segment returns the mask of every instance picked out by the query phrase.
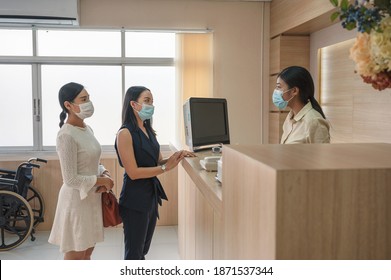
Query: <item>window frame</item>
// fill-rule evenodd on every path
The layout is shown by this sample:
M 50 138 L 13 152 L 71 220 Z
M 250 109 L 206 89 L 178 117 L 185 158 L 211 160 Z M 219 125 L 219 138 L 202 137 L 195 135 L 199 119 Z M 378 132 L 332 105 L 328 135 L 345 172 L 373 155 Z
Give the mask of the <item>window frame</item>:
M 88 65 L 97 66 L 112 65 L 121 67 L 121 80 L 122 100 L 126 92 L 125 83 L 125 66 L 166 66 L 175 67 L 175 58 L 145 57 L 126 57 L 125 54 L 125 33 L 135 31 L 130 29 L 125 29 L 101 28 L 97 29 L 93 28 L 39 28 L 35 27 L 29 28 L 15 28 L 5 27 L 0 29 L 13 29 L 18 30 L 23 29 L 28 30 L 32 30 L 32 34 L 33 52 L 32 56 L 0 56 L 0 64 L 20 64 L 32 66 L 32 82 L 33 114 L 32 118 L 33 122 L 33 146 L 0 146 L 0 154 L 6 154 L 18 152 L 36 152 L 55 151 L 55 146 L 43 146 L 43 140 L 41 114 L 41 110 L 40 106 L 42 98 L 41 93 L 41 65 Z M 58 30 L 81 31 L 119 31 L 121 34 L 121 57 L 79 57 L 37 56 L 38 30 L 48 30 L 53 29 Z M 102 145 L 102 151 L 114 152 L 113 145 Z M 162 150 L 168 150 L 168 145 L 161 145 Z M 154 33 L 157 31 L 151 30 L 146 30 L 142 32 L 150 32 Z M 166 33 L 176 33 L 173 31 L 167 30 Z

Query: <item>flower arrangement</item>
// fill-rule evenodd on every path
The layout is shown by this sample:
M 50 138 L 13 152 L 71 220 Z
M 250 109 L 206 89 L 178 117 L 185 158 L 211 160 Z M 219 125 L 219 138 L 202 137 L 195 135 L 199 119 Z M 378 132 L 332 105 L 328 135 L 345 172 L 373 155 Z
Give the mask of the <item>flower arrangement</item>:
M 338 18 L 341 20 L 342 27 L 348 30 L 352 30 L 357 28 L 358 32 L 356 40 L 353 46 L 350 50 L 350 58 L 356 62 L 356 72 L 362 77 L 364 82 L 371 84 L 374 89 L 383 90 L 391 87 L 391 0 L 363 0 L 359 1 L 337 0 L 329 0 L 338 10 L 332 14 L 331 19 L 333 21 Z

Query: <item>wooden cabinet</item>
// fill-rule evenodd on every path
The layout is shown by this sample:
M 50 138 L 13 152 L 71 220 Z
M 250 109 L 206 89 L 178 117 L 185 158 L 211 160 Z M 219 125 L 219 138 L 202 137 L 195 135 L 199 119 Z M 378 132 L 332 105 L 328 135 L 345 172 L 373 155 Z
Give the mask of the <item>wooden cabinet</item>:
M 329 1 L 319 0 L 274 0 L 271 2 L 270 23 L 270 33 L 272 37 L 282 34 L 288 33 L 291 34 L 309 34 L 313 32 L 329 26 L 334 23 L 330 20 L 330 14 L 336 10 Z
M 216 208 L 216 203 L 211 202 L 214 200 L 221 204 L 221 188 L 214 179 L 215 172 L 209 173 L 201 169 L 198 162 L 198 158 L 193 159 L 186 159 L 178 168 L 178 231 L 179 251 L 182 259 L 220 259 L 223 257 L 222 248 L 223 233 L 222 228 L 221 206 Z M 211 192 L 210 186 L 220 188 L 220 192 L 216 193 Z M 210 196 L 216 196 L 214 199 Z
M 213 254 L 214 218 L 214 211 L 212 207 L 203 196 L 201 192 L 196 188 L 195 191 L 195 246 L 195 258 L 201 260 L 210 259 L 214 259 Z
M 293 65 L 305 67 L 305 68 L 309 69 L 310 61 L 309 57 L 310 45 L 310 40 L 309 36 L 298 36 L 284 35 L 280 35 L 272 39 L 271 38 L 270 49 L 270 74 L 272 75 L 277 74 L 283 69 L 289 66 L 293 66 Z
M 213 179 L 215 173 L 209 173 L 201 169 L 198 161 L 201 157 L 184 159 L 178 167 L 179 191 L 178 234 L 180 254 L 182 259 L 296 259 L 307 260 L 330 259 L 334 260 L 343 259 L 353 260 L 360 259 L 391 259 L 391 242 L 388 237 L 391 233 L 391 224 L 388 220 L 391 215 L 391 201 L 389 187 L 391 180 L 391 144 L 379 144 L 252 145 L 228 145 L 223 147 L 223 185 L 221 186 Z
M 271 78 L 278 73 L 284 68 L 294 65 L 303 66 L 310 71 L 310 34 L 333 24 L 329 16 L 336 10 L 329 1 L 317 0 L 273 0 L 270 4 L 270 65 L 269 98 L 274 87 L 276 80 Z M 281 115 L 278 111 L 272 104 L 270 98 L 267 109 L 264 105 L 263 109 L 269 112 L 269 143 L 279 143 L 281 139 L 277 139 L 276 129 L 281 125 L 280 120 Z
M 309 36 L 302 36 L 280 35 L 270 40 L 270 68 L 269 91 L 269 144 L 275 144 L 280 143 L 282 132 L 282 125 L 289 109 L 282 110 L 278 110 L 272 102 L 272 94 L 275 88 L 278 73 L 285 68 L 291 66 L 302 66 L 309 70 L 310 60 L 310 41 Z
M 391 224 L 389 220 L 391 209 L 390 185 L 391 181 L 391 144 L 318 144 L 308 145 L 293 145 L 223 146 L 223 207 L 225 259 L 349 259 L 391 259 Z
M 280 111 L 282 112 L 270 112 L 269 115 L 269 143 L 272 144 L 276 144 L 280 143 L 281 138 L 282 134 L 282 126 L 288 114 L 288 112 Z
M 196 188 L 194 183 L 180 164 L 178 167 L 178 238 L 179 252 L 182 259 L 195 259 L 195 210 L 195 194 Z

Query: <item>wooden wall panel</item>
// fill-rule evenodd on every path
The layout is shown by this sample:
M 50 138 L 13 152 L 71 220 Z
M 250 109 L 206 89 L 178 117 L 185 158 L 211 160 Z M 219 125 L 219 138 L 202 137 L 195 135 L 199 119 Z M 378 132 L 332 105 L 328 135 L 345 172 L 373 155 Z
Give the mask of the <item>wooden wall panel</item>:
M 215 211 L 214 212 L 213 235 L 213 259 L 218 260 L 220 260 L 224 258 L 224 230 L 223 217 Z
M 354 61 L 349 58 L 349 51 L 355 39 L 353 39 L 327 47 L 321 49 L 320 74 L 321 83 L 320 90 L 320 100 L 326 116 L 329 120 L 331 124 L 331 143 L 368 142 L 391 142 L 391 122 L 387 121 L 391 118 L 391 88 L 380 92 L 373 89 L 371 85 L 364 83 L 359 75 L 354 73 L 355 65 Z
M 390 209 L 387 205 L 389 201 L 389 192 L 387 186 L 391 181 L 390 173 L 385 169 L 362 170 L 294 171 L 281 172 L 278 177 L 277 211 L 278 215 L 276 232 L 278 241 L 276 259 L 387 259 L 391 258 L 390 249 L 390 244 L 387 240 L 387 233 L 390 229 L 389 223 L 384 223 L 390 213 Z
M 186 207 L 185 214 L 185 252 L 184 259 L 196 259 L 196 222 L 195 224 L 196 218 L 196 205 L 195 201 L 196 191 L 196 186 L 189 176 L 185 175 L 185 203 Z
M 288 114 L 288 112 L 270 112 L 269 115 L 269 144 L 279 144 L 281 139 L 282 133 L 282 126 Z
M 34 169 L 34 178 L 32 185 L 39 191 L 43 198 L 45 206 L 44 218 L 44 222 L 38 225 L 37 230 L 50 230 L 52 226 L 56 209 L 58 197 L 58 194 L 63 183 L 59 160 L 55 159 L 50 159 L 47 164 L 40 163 L 41 167 L 40 169 Z M 159 177 L 169 199 L 169 201 L 163 201 L 163 206 L 159 208 L 160 216 L 160 220 L 158 220 L 158 225 L 176 225 L 178 221 L 178 207 L 177 203 L 178 199 L 178 191 L 177 168 L 159 176 Z M 119 166 L 117 158 L 112 157 L 104 158 L 100 161 L 110 172 L 114 179 L 115 184 L 113 190 L 117 197 L 119 197 L 122 187 L 124 169 Z M 6 169 L 15 170 L 20 163 L 20 161 L 0 161 L 0 168 Z M 120 228 L 122 225 L 118 225 Z
M 289 108 L 279 111 L 272 102 L 272 94 L 276 84 L 277 74 L 286 67 L 295 65 L 304 67 L 308 69 L 310 64 L 309 57 L 310 41 L 308 36 L 281 36 L 283 35 L 271 39 L 270 56 L 270 67 L 269 88 L 269 104 L 268 102 L 269 110 L 269 143 L 280 143 L 282 132 L 282 124 L 286 117 Z
M 391 109 L 390 111 L 391 103 L 391 89 L 389 89 L 385 92 L 379 93 L 379 92 L 360 94 L 355 94 L 354 99 L 353 122 L 353 129 L 354 133 L 353 138 L 353 142 L 380 142 L 391 143 Z
M 223 198 L 224 210 L 223 214 L 224 232 L 224 259 L 275 259 L 276 231 L 276 226 L 275 222 L 276 216 L 276 190 L 275 171 L 261 164 L 257 164 L 253 158 L 244 155 L 228 147 L 224 147 L 223 190 Z
M 158 221 L 157 225 L 177 225 L 178 223 L 178 169 L 176 168 L 172 170 L 159 176 L 158 177 L 165 191 L 169 201 L 163 200 L 162 206 L 159 209 L 160 218 Z
M 60 164 L 58 160 L 49 160 L 47 164 L 41 164 L 41 169 L 34 169 L 34 177 L 33 186 L 36 187 L 41 194 L 43 198 L 45 206 L 44 218 L 44 222 L 38 225 L 37 230 L 50 230 L 52 226 L 57 205 L 58 197 L 59 192 L 63 182 L 61 173 Z
M 199 158 L 187 158 L 178 166 L 178 238 L 180 255 L 182 259 L 222 259 L 224 251 L 223 239 L 224 235 L 222 215 L 221 186 L 215 179 L 216 172 L 209 172 L 202 170 L 199 164 Z M 217 198 L 210 199 L 214 194 Z M 216 199 L 221 203 L 215 203 Z M 211 156 L 211 151 L 207 155 Z M 203 157 L 199 153 L 198 157 Z M 205 188 L 210 188 L 209 192 Z M 216 194 L 216 188 L 219 188 Z
M 0 168 L 3 169 L 7 170 L 16 171 L 17 167 L 23 162 L 21 161 L 0 161 Z
M 284 34 L 295 35 L 307 35 L 320 30 L 328 27 L 332 25 L 339 20 L 337 20 L 333 23 L 330 19 L 331 15 L 335 12 L 334 8 L 333 10 L 326 11 L 321 15 L 303 23 L 297 26 L 283 32 Z
M 290 30 L 301 26 L 299 32 L 307 32 L 311 31 L 311 26 L 316 26 L 320 29 L 332 24 L 325 20 L 324 14 L 329 14 L 334 8 L 329 1 L 321 0 L 273 0 L 271 3 L 271 14 L 270 16 L 271 20 L 270 35 L 273 37 L 283 33 L 286 33 Z M 302 25 L 307 23 L 312 23 L 307 25 Z M 320 20 L 313 21 L 319 18 Z
M 280 67 L 281 56 L 280 58 L 281 51 L 280 48 L 281 50 L 280 44 L 281 46 L 281 36 L 279 36 L 270 40 L 270 70 L 269 68 L 270 75 L 274 75 L 280 72 L 281 68 Z
M 310 63 L 309 56 L 310 44 L 310 40 L 309 36 L 285 36 L 281 35 L 276 37 L 271 40 L 270 65 L 270 75 L 277 74 L 286 67 L 295 65 L 304 67 L 309 70 Z
M 186 176 L 187 176 L 185 171 L 181 164 L 178 167 L 178 244 L 179 254 L 182 259 L 184 259 L 186 254 L 186 215 L 187 209 L 186 204 L 187 206 L 186 199 Z
M 213 209 L 211 205 L 207 201 L 199 190 L 196 187 L 195 198 L 195 205 L 196 209 L 195 216 L 195 236 L 196 248 L 195 255 L 196 259 L 203 260 L 209 260 L 213 259 L 213 226 L 214 218 Z
M 330 124 L 330 131 L 331 143 L 349 143 L 353 142 L 353 126 L 352 128 L 353 113 L 352 108 L 348 106 L 335 106 L 327 104 L 322 104 L 322 108 L 326 117 Z

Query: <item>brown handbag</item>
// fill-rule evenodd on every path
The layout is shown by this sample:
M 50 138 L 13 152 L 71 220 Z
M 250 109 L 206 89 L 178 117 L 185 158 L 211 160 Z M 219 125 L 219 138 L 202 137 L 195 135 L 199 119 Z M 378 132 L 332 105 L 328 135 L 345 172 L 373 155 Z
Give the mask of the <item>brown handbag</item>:
M 123 222 L 119 214 L 119 208 L 117 200 L 113 192 L 111 190 L 108 192 L 103 192 L 101 197 L 102 201 L 103 226 L 106 227 L 110 227 L 115 226 Z

